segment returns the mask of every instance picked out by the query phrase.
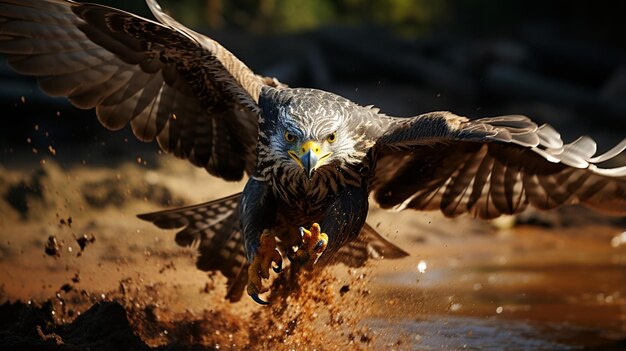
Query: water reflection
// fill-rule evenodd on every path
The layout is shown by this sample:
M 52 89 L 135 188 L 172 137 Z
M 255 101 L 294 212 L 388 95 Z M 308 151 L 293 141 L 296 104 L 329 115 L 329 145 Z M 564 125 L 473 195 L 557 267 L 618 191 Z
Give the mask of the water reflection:
M 615 245 L 616 241 L 626 237 L 619 226 L 595 224 L 565 228 L 543 228 L 523 226 L 498 234 L 484 225 L 482 234 L 450 236 L 444 237 L 423 233 L 415 234 L 427 238 L 420 244 L 410 244 L 413 263 L 401 264 L 385 262 L 376 268 L 379 272 L 372 291 L 378 305 L 364 322 L 380 334 L 379 342 L 390 345 L 400 339 L 409 344 L 399 348 L 427 350 L 431 349 L 530 350 L 607 349 L 622 350 L 626 336 L 626 245 Z M 405 271 L 402 266 L 418 268 Z M 456 225 L 472 225 L 462 221 Z

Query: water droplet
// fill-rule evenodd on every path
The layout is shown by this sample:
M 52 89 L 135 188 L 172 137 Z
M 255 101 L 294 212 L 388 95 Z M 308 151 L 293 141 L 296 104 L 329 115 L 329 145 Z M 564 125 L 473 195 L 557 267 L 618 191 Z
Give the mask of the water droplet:
M 425 261 L 422 260 L 418 263 L 417 268 L 420 273 L 425 273 L 427 268 L 427 265 Z

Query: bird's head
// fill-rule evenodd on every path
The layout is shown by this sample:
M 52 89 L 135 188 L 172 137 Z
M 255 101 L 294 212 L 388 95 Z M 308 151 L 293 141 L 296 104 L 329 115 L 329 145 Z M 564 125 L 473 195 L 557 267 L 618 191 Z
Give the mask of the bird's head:
M 272 108 L 268 109 L 263 108 L 264 119 L 260 124 L 260 138 L 262 142 L 265 136 L 266 150 L 270 157 L 286 169 L 293 168 L 298 168 L 310 179 L 317 170 L 323 167 L 340 167 L 348 163 L 357 163 L 365 156 L 366 151 L 361 142 L 362 138 L 354 120 L 351 119 L 354 110 L 360 108 L 348 100 L 330 93 L 309 89 L 291 89 L 288 98 L 280 97 L 273 100 Z

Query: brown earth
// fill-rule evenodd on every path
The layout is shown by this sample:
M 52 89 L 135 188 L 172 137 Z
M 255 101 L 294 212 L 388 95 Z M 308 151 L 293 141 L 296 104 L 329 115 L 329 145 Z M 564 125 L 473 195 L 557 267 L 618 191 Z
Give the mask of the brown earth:
M 447 219 L 436 213 L 386 212 L 372 206 L 369 222 L 392 241 L 412 254 L 403 260 L 378 260 L 356 270 L 340 265 L 297 277 L 296 285 L 285 271 L 274 282 L 271 306 L 262 308 L 246 298 L 234 304 L 224 300 L 225 278 L 195 269 L 195 249 L 176 247 L 172 231 L 164 231 L 136 218 L 135 214 L 222 197 L 240 191 L 243 183 L 226 183 L 209 176 L 204 171 L 168 156 L 147 167 L 144 161 L 99 167 L 86 165 L 62 167 L 49 158 L 38 165 L 0 168 L 0 337 L 0 349 L 89 349 L 96 350 L 135 349 L 452 349 L 626 349 L 626 247 L 618 238 L 626 229 L 625 219 L 602 216 L 576 206 L 549 213 L 533 212 L 489 224 L 466 217 Z

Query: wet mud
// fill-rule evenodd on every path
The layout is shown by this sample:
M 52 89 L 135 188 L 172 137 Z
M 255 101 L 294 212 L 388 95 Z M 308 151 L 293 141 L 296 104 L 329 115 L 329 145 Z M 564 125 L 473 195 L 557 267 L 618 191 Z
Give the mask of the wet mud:
M 0 349 L 81 350 L 135 349 L 139 350 L 294 349 L 463 349 L 498 350 L 504 348 L 520 350 L 620 350 L 626 348 L 626 247 L 620 238 L 626 227 L 624 218 L 606 217 L 575 206 L 548 213 L 534 211 L 496 222 L 480 222 L 468 217 L 447 219 L 436 213 L 391 213 L 372 207 L 369 222 L 390 240 L 412 254 L 402 260 L 375 260 L 357 269 L 339 265 L 310 272 L 272 274 L 271 305 L 263 308 L 246 298 L 233 304 L 225 299 L 225 278 L 195 269 L 196 249 L 176 247 L 173 231 L 160 230 L 136 218 L 135 214 L 227 196 L 240 190 L 242 185 L 212 179 L 184 162 L 163 157 L 152 167 L 130 162 L 107 167 L 61 166 L 50 160 L 35 166 L 1 170 L 0 180 Z

